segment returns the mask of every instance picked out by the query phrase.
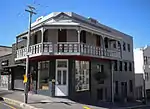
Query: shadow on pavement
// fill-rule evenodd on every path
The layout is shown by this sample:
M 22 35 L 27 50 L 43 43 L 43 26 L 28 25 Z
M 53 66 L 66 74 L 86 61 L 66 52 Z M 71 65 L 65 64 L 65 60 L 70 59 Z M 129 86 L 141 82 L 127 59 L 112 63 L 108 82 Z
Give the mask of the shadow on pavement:
M 27 104 L 53 104 L 54 103 L 65 104 L 69 106 L 71 106 L 72 103 L 64 102 L 60 101 L 62 102 L 31 102 Z
M 10 94 L 14 93 L 10 91 L 0 90 L 0 97 L 2 97 L 9 94 Z

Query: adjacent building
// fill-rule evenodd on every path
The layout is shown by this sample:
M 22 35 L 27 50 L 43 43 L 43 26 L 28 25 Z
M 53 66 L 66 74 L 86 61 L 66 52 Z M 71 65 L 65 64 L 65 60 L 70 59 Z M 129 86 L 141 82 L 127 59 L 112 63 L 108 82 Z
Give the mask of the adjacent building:
M 11 63 L 12 59 L 11 57 L 12 51 L 12 47 L 4 46 L 0 46 L 0 76 L 1 74 L 0 79 L 0 87 L 3 88 L 8 89 L 9 75 L 8 73 L 5 73 L 4 68 L 2 67 L 7 66 Z M 9 60 L 11 61 L 8 61 Z
M 30 46 L 28 56 L 29 54 L 29 61 L 30 65 L 29 72 L 30 90 L 34 91 L 35 93 L 42 94 L 49 96 L 53 96 L 66 97 L 75 100 L 82 100 L 87 101 L 91 100 L 96 101 L 101 101 L 122 100 L 126 99 L 129 100 L 133 100 L 135 93 L 135 81 L 133 55 L 133 38 L 130 36 L 104 25 L 103 25 L 96 20 L 92 18 L 86 18 L 82 16 L 72 12 L 54 12 L 46 16 L 38 18 L 34 23 L 32 23 L 31 35 L 29 39 Z M 26 45 L 28 32 L 26 31 L 16 36 L 16 42 L 12 48 L 13 50 L 14 64 L 21 65 L 25 63 L 27 53 L 27 49 Z M 17 76 L 13 76 L 13 89 L 22 89 L 23 85 L 21 81 L 25 72 L 23 65 L 20 71 L 14 71 L 12 74 Z
M 134 49 L 134 59 L 135 65 L 134 63 L 135 67 L 135 78 L 136 94 L 138 99 L 141 99 L 144 95 L 144 86 L 145 84 L 145 88 L 148 99 L 150 96 L 150 78 L 149 80 L 150 74 L 150 46 L 146 46 L 142 48 L 138 48 Z

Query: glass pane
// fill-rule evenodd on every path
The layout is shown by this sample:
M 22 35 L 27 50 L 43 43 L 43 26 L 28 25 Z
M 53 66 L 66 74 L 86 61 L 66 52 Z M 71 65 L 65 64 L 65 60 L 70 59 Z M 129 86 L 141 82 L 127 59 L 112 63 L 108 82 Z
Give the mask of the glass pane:
M 57 81 L 60 86 L 61 83 L 61 71 L 59 69 L 57 72 Z
M 66 85 L 66 81 L 67 77 L 66 79 L 67 74 L 66 76 L 66 70 L 63 70 L 63 85 Z
M 67 67 L 67 61 L 58 61 L 58 63 L 57 67 Z

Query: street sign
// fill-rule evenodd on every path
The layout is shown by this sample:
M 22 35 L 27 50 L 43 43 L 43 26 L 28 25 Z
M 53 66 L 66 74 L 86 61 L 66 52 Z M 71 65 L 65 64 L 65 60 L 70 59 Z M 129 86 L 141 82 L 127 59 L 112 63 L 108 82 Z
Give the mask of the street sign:
M 23 83 L 27 83 L 27 76 L 25 74 L 24 77 Z

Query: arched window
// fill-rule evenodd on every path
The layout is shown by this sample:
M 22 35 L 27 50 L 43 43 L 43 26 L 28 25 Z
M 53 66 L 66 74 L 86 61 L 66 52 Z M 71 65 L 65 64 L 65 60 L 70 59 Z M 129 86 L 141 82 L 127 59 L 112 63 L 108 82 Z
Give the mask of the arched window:
M 48 42 L 48 31 L 47 29 L 44 33 L 43 38 L 43 42 Z

